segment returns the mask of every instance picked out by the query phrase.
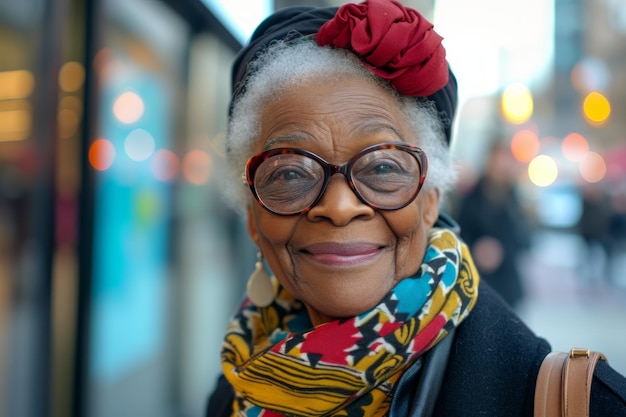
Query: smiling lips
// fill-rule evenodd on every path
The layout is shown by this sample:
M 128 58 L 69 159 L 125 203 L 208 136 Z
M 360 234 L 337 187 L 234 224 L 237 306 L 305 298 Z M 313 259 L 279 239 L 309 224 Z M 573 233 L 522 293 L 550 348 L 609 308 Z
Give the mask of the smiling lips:
M 356 242 L 358 243 L 341 243 L 326 242 L 309 245 L 300 251 L 305 254 L 313 261 L 329 265 L 338 266 L 351 266 L 367 262 L 379 255 L 382 250 L 381 246 L 370 243 Z

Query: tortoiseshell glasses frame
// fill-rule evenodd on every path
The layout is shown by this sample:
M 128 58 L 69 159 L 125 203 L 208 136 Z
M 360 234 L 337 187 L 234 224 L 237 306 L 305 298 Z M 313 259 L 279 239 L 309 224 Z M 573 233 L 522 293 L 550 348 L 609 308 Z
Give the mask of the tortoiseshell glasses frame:
M 332 164 L 312 152 L 296 148 L 279 148 L 267 150 L 253 156 L 247 161 L 243 177 L 258 203 L 267 210 L 278 215 L 294 215 L 306 213 L 319 202 L 327 188 L 331 177 L 336 174 L 343 174 L 351 189 L 361 202 L 377 210 L 396 210 L 404 207 L 414 201 L 421 189 L 426 178 L 428 163 L 426 153 L 417 146 L 403 142 L 391 142 L 373 145 L 363 149 L 341 165 Z M 353 172 L 356 166 L 357 172 Z

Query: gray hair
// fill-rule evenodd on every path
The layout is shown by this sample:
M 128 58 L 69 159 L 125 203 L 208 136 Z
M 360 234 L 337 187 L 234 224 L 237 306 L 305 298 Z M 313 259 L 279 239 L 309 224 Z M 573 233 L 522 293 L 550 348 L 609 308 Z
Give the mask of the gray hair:
M 446 143 L 443 125 L 438 116 L 434 103 L 425 99 L 399 95 L 389 84 L 364 66 L 355 55 L 346 50 L 327 47 L 319 47 L 314 41 L 300 40 L 295 42 L 275 41 L 249 65 L 249 76 L 245 81 L 245 90 L 236 96 L 232 105 L 226 141 L 226 151 L 229 167 L 228 180 L 225 184 L 225 194 L 235 209 L 244 210 L 251 195 L 241 176 L 244 171 L 247 159 L 252 156 L 254 146 L 259 132 L 260 116 L 262 105 L 272 97 L 303 79 L 308 79 L 320 75 L 331 79 L 343 75 L 362 77 L 383 87 L 396 97 L 405 116 L 414 132 L 419 133 L 420 142 L 419 146 L 426 152 L 428 159 L 428 172 L 424 188 L 437 188 L 442 196 L 453 188 L 456 178 L 456 172 L 452 163 L 449 148 Z

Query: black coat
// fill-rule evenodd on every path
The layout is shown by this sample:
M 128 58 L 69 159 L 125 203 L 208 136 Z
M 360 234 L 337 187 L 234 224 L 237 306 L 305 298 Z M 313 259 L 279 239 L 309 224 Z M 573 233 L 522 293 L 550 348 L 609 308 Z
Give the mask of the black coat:
M 516 195 L 515 191 L 512 187 L 499 191 L 499 198 L 490 195 L 497 188 L 489 184 L 486 179 L 482 179 L 468 194 L 463 197 L 456 217 L 460 226 L 460 236 L 470 248 L 482 280 L 488 282 L 505 300 L 511 307 L 516 307 L 524 296 L 524 291 L 521 274 L 518 268 L 519 255 L 530 248 L 531 240 L 531 229 L 521 204 Z M 480 240 L 485 238 L 495 239 L 501 246 L 503 257 L 500 264 L 492 270 L 485 270 L 477 259 L 474 245 Z
M 447 360 L 441 388 L 434 404 L 434 416 L 457 417 L 487 416 L 492 417 L 533 417 L 534 390 L 537 374 L 542 361 L 551 349 L 548 343 L 531 332 L 488 284 L 481 282 L 478 301 L 474 309 L 456 330 Z M 604 362 L 600 361 L 597 366 L 592 385 L 591 417 L 610 417 L 626 416 L 626 378 L 619 374 Z M 416 417 L 422 415 L 410 410 L 415 408 L 415 404 L 424 401 L 428 396 L 414 393 L 426 373 L 418 371 L 403 377 L 398 385 L 389 417 Z M 233 393 L 223 375 L 208 403 L 206 417 L 230 417 Z

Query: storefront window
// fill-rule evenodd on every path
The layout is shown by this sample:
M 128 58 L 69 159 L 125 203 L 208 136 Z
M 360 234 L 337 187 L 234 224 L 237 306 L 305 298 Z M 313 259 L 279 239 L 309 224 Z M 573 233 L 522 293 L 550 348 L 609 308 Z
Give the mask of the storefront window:
M 96 137 L 92 138 L 88 151 L 90 168 L 95 170 L 92 284 L 89 336 L 89 371 L 88 416 L 168 416 L 172 369 L 170 323 L 175 282 L 171 273 L 172 225 L 173 197 L 180 161 L 178 150 L 185 136 L 181 120 L 185 111 L 185 61 L 189 34 L 185 22 L 159 1 L 103 1 L 102 42 L 94 61 L 98 90 Z
M 227 318 L 243 295 L 244 281 L 254 267 L 255 257 L 240 216 L 227 208 L 220 193 L 227 105 L 230 95 L 230 65 L 235 55 L 232 39 L 223 40 L 224 32 L 184 16 L 185 5 L 156 0 L 117 0 L 52 2 L 45 0 L 28 0 L 17 2 L 0 2 L 0 264 L 0 414 L 14 417 L 149 416 L 200 415 L 219 372 L 219 351 Z M 98 10 L 96 24 L 88 26 L 94 8 Z
M 238 216 L 225 208 L 220 191 L 227 103 L 229 96 L 229 66 L 235 54 L 210 32 L 192 32 L 186 22 L 163 3 L 153 0 L 130 2 L 120 0 L 104 2 L 102 43 L 93 62 L 98 82 L 97 131 L 90 144 L 89 165 L 95 173 L 92 284 L 90 314 L 88 416 L 171 416 L 174 412 L 200 416 L 219 369 L 219 350 L 226 320 L 243 293 L 240 264 L 245 276 L 254 265 L 254 254 L 238 244 L 244 232 Z

